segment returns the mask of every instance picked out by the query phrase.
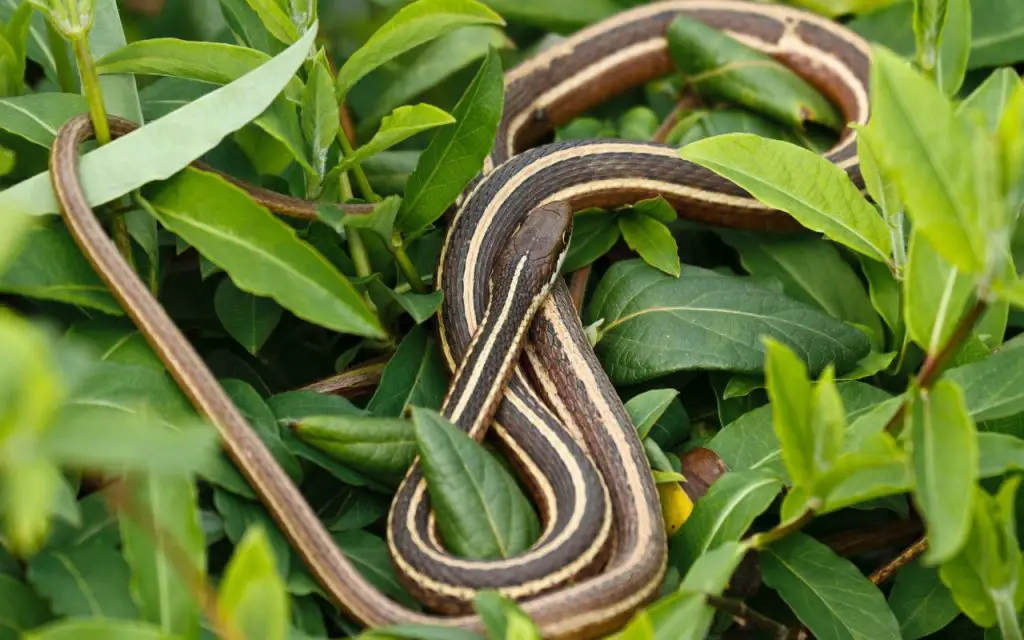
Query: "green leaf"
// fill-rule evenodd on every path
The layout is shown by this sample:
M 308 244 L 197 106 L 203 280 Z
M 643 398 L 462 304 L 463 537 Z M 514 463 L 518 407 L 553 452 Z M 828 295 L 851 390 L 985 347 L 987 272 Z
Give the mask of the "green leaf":
M 439 532 L 447 547 L 461 557 L 480 559 L 509 558 L 527 550 L 537 539 L 540 533 L 539 520 L 530 503 L 509 471 L 479 444 L 434 411 L 413 406 L 412 412 L 422 467 Z
M 219 144 L 226 135 L 239 129 L 266 110 L 302 63 L 317 30 L 312 28 L 302 39 L 256 70 L 223 87 L 209 93 L 150 124 L 131 136 L 125 136 L 84 155 L 81 160 L 79 173 L 91 207 L 104 204 L 155 180 L 164 180 Z M 53 193 L 48 172 L 43 172 L 0 193 L 0 211 L 20 211 L 33 215 L 57 213 L 59 208 Z M 181 130 L 190 132 L 186 140 L 181 137 Z
M 798 352 L 815 375 L 831 362 L 839 372 L 845 372 L 870 351 L 866 334 L 825 314 L 748 281 L 685 265 L 679 279 L 661 273 L 637 260 L 614 263 L 599 282 L 584 314 L 584 325 L 604 320 L 595 350 L 615 384 L 637 383 L 682 370 L 711 369 L 750 373 L 761 372 L 764 361 L 763 335 L 785 342 Z M 651 334 L 660 336 L 657 342 L 650 341 Z
M 405 336 L 394 355 L 385 368 L 376 391 L 367 404 L 367 410 L 377 416 L 386 417 L 402 417 L 411 405 L 432 409 L 439 409 L 447 391 L 448 379 L 447 368 L 435 339 L 425 325 L 417 325 Z
M 681 268 L 677 244 L 670 230 L 661 222 L 649 216 L 630 212 L 616 217 L 623 238 L 629 247 L 638 253 L 645 262 L 665 273 L 679 278 Z
M 915 0 L 912 24 L 915 36 L 918 67 L 932 77 L 938 64 L 939 52 L 939 44 L 947 16 L 948 0 Z
M 638 394 L 625 403 L 625 407 L 641 439 L 645 439 L 655 424 L 677 397 L 679 393 L 677 389 L 655 389 Z
M 41 93 L 20 96 L 0 98 L 0 128 L 40 146 L 49 148 L 62 125 L 72 117 L 87 112 L 87 106 L 83 97 L 76 94 L 52 93 Z
M 10 639 L 21 638 L 24 632 L 48 622 L 52 617 L 47 603 L 29 586 L 13 576 L 0 574 L 0 636 L 6 640 Z
M 871 126 L 880 162 L 891 171 L 917 230 L 928 239 L 942 257 L 966 274 L 978 274 L 985 265 L 986 251 L 980 221 L 979 201 L 975 185 L 976 176 L 971 163 L 964 165 L 963 158 L 965 151 L 971 149 L 971 132 L 963 119 L 957 118 L 952 105 L 937 87 L 888 50 L 876 47 L 873 54 L 871 74 L 872 112 Z
M 217 603 L 221 614 L 231 621 L 247 640 L 284 640 L 287 636 L 290 604 L 283 580 L 277 570 L 266 532 L 260 526 L 248 530 L 236 547 L 226 569 L 224 577 L 219 587 Z
M 127 42 L 116 0 L 95 0 L 95 18 L 88 36 L 90 52 L 94 58 L 101 58 L 111 52 L 126 46 Z M 99 83 L 107 113 L 141 123 L 142 117 L 136 81 L 133 75 L 125 75 L 101 77 Z
M 540 634 L 532 622 L 514 601 L 495 591 L 479 591 L 473 601 L 474 608 L 481 617 L 488 632 L 489 637 L 510 640 L 540 640 Z
M 978 626 L 992 627 L 1009 616 L 1012 624 L 1016 626 L 1016 615 L 1005 616 L 1007 612 L 1014 613 L 1024 607 L 1024 560 L 1016 536 L 1015 497 L 1020 484 L 1020 476 L 1005 479 L 996 497 L 977 487 L 971 487 L 974 495 L 970 534 L 961 552 L 939 567 L 939 573 L 943 582 L 949 589 L 959 609 Z
M 347 415 L 311 415 L 303 418 L 295 426 L 296 435 L 303 441 L 354 468 L 392 486 L 397 486 L 418 453 L 413 425 L 409 421 L 399 418 Z
M 839 112 L 821 93 L 791 70 L 767 54 L 749 47 L 726 33 L 695 18 L 680 16 L 671 21 L 666 35 L 672 60 L 697 92 L 711 101 L 731 101 L 767 115 L 794 128 L 803 129 L 806 122 L 815 122 L 836 130 L 842 129 L 843 122 Z
M 32 631 L 24 635 L 24 640 L 179 640 L 180 636 L 168 632 L 156 626 L 140 622 L 125 620 L 107 620 L 99 618 L 90 618 L 76 619 L 72 618 L 60 621 Z
M 417 105 L 397 107 L 391 114 L 383 118 L 378 131 L 369 142 L 358 149 L 351 155 L 345 158 L 339 166 L 344 171 L 368 158 L 397 144 L 414 135 L 433 128 L 454 123 L 455 119 L 445 111 L 428 104 L 417 104 Z
M 426 45 L 413 61 L 398 72 L 379 96 L 359 126 L 360 130 L 374 123 L 397 106 L 408 102 L 463 70 L 476 61 L 487 56 L 491 48 L 498 50 L 514 49 L 515 45 L 499 27 L 485 25 L 458 28 Z M 453 112 L 457 122 L 462 122 L 463 118 Z
M 691 566 L 707 553 L 739 539 L 748 531 L 754 520 L 770 506 L 783 488 L 783 481 L 773 472 L 766 469 L 751 469 L 740 471 L 731 471 L 719 477 L 710 487 L 707 493 L 695 503 L 694 510 L 678 533 L 670 542 L 674 566 L 683 570 Z
M 971 0 L 948 0 L 948 6 L 941 32 L 940 48 L 936 66 L 936 76 L 937 84 L 947 96 L 955 96 L 962 85 L 968 64 L 971 40 Z
M 292 43 L 299 38 L 299 30 L 286 10 L 278 0 L 246 0 L 249 6 L 254 10 L 269 33 L 273 35 L 276 39 L 286 44 Z
M 973 419 L 977 422 L 987 421 L 1010 417 L 1024 412 L 1024 352 L 1019 349 L 1006 349 L 986 357 L 979 361 L 949 370 L 943 377 L 962 388 L 965 403 Z
M 929 354 L 936 354 L 945 344 L 954 331 L 973 292 L 973 282 L 955 267 L 944 260 L 933 247 L 927 237 L 915 231 L 911 236 L 908 262 L 905 274 L 904 318 L 910 337 Z
M 415 607 L 415 602 L 402 585 L 395 573 L 387 545 L 384 540 L 364 531 L 337 532 L 332 536 L 338 546 L 365 578 L 386 595 L 408 606 Z
M 395 58 L 405 52 L 462 26 L 478 24 L 505 25 L 504 20 L 497 14 L 475 0 L 416 0 L 400 10 L 374 33 L 359 49 L 350 56 L 339 70 L 336 78 L 335 93 L 339 103 L 357 82 L 371 71 Z
M 399 216 L 399 225 L 404 232 L 411 233 L 425 228 L 437 220 L 481 169 L 486 156 L 490 153 L 503 108 L 504 89 L 501 61 L 496 51 L 489 50 L 476 75 L 452 111 L 455 124 L 438 131 L 424 151 L 405 185 L 405 196 Z
M 325 52 L 321 50 L 315 58 L 302 98 L 301 121 L 303 133 L 311 149 L 312 164 L 316 170 L 318 177 L 322 180 L 326 173 L 327 154 L 337 135 L 340 125 L 338 106 L 334 99 L 333 84 Z
M 1020 84 L 1020 77 L 1011 68 L 1000 68 L 988 75 L 957 107 L 957 113 L 963 113 L 968 110 L 973 110 L 984 114 L 988 130 L 994 132 L 998 130 L 1000 121 L 1017 88 Z
M 150 210 L 162 224 L 227 272 L 239 288 L 255 295 L 270 297 L 300 318 L 340 332 L 371 337 L 383 337 L 383 330 L 355 289 L 323 256 L 297 237 L 294 229 L 254 202 L 247 193 L 216 175 L 188 168 L 164 185 L 152 200 Z
M 915 640 L 934 634 L 948 625 L 960 613 L 947 587 L 942 584 L 937 569 L 925 566 L 919 559 L 899 570 L 888 600 L 889 605 L 900 624 L 901 637 L 907 640 Z
M 132 572 L 131 592 L 139 607 L 141 619 L 159 626 L 161 630 L 187 638 L 195 638 L 199 636 L 200 608 L 192 592 L 189 580 L 205 574 L 206 560 L 205 540 L 201 526 L 195 486 L 191 479 L 152 474 L 133 477 L 126 485 L 127 498 L 131 501 L 133 515 L 121 514 L 120 528 L 124 556 Z M 135 520 L 138 515 L 151 521 L 160 535 L 160 541 L 155 541 L 149 529 Z M 192 576 L 183 574 L 186 565 Z M 169 545 L 176 549 L 172 558 Z
M 892 248 L 888 227 L 876 211 L 862 196 L 845 171 L 816 153 L 789 143 L 763 138 L 752 134 L 739 133 L 717 136 L 686 145 L 679 152 L 683 159 L 697 163 L 735 183 L 766 205 L 789 213 L 802 225 L 877 261 L 889 262 Z
M 271 299 L 252 295 L 238 288 L 230 278 L 224 278 L 218 286 L 214 298 L 214 304 L 217 315 L 223 326 L 234 339 L 253 355 L 257 353 L 278 324 L 283 314 L 283 308 Z
M 574 215 L 573 228 L 568 252 L 564 261 L 561 273 L 571 273 L 592 263 L 612 249 L 620 238 L 621 234 L 616 215 L 610 212 L 600 209 L 592 209 L 578 212 Z
M 878 640 L 901 639 L 898 623 L 877 586 L 873 585 L 851 562 L 836 555 L 825 545 L 802 533 L 795 533 L 761 551 L 760 562 L 764 583 L 774 589 L 815 636 L 833 638 L 839 637 Z
M 66 229 L 59 221 L 49 221 L 43 224 L 34 225 L 22 240 L 20 250 L 0 278 L 0 291 L 42 300 L 59 302 L 94 309 L 110 315 L 122 315 L 122 310 Z
M 912 441 L 912 456 L 915 487 L 914 500 L 927 526 L 929 545 L 924 557 L 925 562 L 933 564 L 945 561 L 957 554 L 965 542 L 969 533 L 974 495 L 973 489 L 978 477 L 978 446 L 975 425 L 967 411 L 963 393 L 954 382 L 942 379 L 930 391 L 920 390 L 912 395 L 908 409 L 909 424 Z
M 37 592 L 50 602 L 54 613 L 67 617 L 85 617 L 130 620 L 138 620 L 138 612 L 130 594 L 130 575 L 128 566 L 115 548 L 110 547 L 100 538 L 92 538 L 85 542 L 66 549 L 46 550 L 32 558 L 28 564 L 28 579 Z
M 189 79 L 217 85 L 226 85 L 257 69 L 271 60 L 270 56 L 256 49 L 220 42 L 204 42 L 170 38 L 153 38 L 135 41 L 111 52 L 96 62 L 98 74 L 128 74 L 151 75 Z M 299 102 L 302 92 L 302 83 L 297 77 L 292 75 L 283 91 L 290 101 Z
M 757 238 L 749 234 L 730 233 L 722 235 L 724 239 L 739 252 L 742 265 L 752 275 L 759 277 L 774 277 L 780 280 L 787 295 L 802 302 L 817 307 L 835 317 L 852 324 L 867 327 L 873 348 L 883 348 L 883 328 L 864 287 L 855 271 L 832 244 L 820 239 L 793 239 L 773 240 Z

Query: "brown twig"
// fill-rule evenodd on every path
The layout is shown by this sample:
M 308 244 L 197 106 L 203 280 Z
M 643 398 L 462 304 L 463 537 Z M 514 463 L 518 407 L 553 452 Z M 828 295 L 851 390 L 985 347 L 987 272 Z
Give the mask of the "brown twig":
M 916 377 L 916 386 L 922 390 L 928 390 L 938 379 L 963 342 L 967 339 L 976 324 L 989 306 L 983 296 L 979 298 L 963 317 L 938 353 L 928 356 Z M 904 400 L 886 426 L 885 431 L 890 433 L 903 422 L 906 412 L 908 402 Z
M 770 634 L 773 639 L 780 640 L 803 640 L 809 636 L 801 629 L 792 629 L 754 610 L 742 601 L 725 598 L 708 594 L 706 596 L 708 604 L 731 615 L 739 625 L 746 627 L 752 624 Z
M 357 397 L 365 394 L 374 391 L 379 384 L 386 362 L 378 362 L 371 364 L 365 364 L 330 377 L 319 380 L 302 387 L 301 390 L 334 395 L 350 398 Z
M 922 537 L 891 561 L 874 572 L 869 579 L 876 585 L 880 585 L 889 581 L 895 573 L 921 555 L 928 547 L 927 537 Z
M 923 526 L 918 519 L 903 521 L 896 521 L 881 528 L 874 526 L 863 529 L 839 533 L 822 539 L 821 542 L 827 546 L 838 555 L 844 557 L 850 557 L 899 545 L 907 544 L 920 537 L 923 531 Z
M 668 135 L 680 120 L 683 114 L 701 104 L 699 97 L 695 94 L 691 93 L 685 93 L 679 100 L 674 108 L 660 125 L 654 134 L 652 141 L 660 143 L 664 143 Z
M 159 526 L 150 515 L 135 505 L 124 486 L 124 480 L 116 480 L 107 486 L 105 492 L 106 501 L 111 508 L 129 518 L 149 536 L 157 551 L 165 556 L 182 579 L 194 598 L 198 603 L 217 636 L 226 640 L 246 640 L 240 631 L 221 613 L 217 601 L 217 594 L 201 574 L 194 569 L 187 554 L 177 543 L 172 536 L 161 533 Z

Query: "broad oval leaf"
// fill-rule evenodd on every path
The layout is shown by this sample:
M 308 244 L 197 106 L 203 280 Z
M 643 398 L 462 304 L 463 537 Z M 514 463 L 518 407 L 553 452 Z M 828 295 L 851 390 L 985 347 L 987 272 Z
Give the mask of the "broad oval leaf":
M 209 93 L 135 132 L 106 144 L 82 157 L 79 172 L 90 206 L 98 206 L 130 192 L 149 182 L 166 179 L 220 143 L 228 134 L 241 128 L 266 110 L 301 65 L 317 31 L 314 27 L 292 46 L 254 71 L 223 87 Z M 20 211 L 32 215 L 52 214 L 59 211 L 47 171 L 0 192 L 0 211 Z M 120 75 L 106 80 L 120 80 Z
M 625 407 L 641 439 L 645 438 L 679 393 L 677 389 L 655 389 L 638 394 L 626 402 Z
M 416 166 L 405 185 L 405 193 L 398 219 L 399 226 L 408 233 L 419 231 L 437 220 L 483 166 L 483 162 L 491 150 L 503 107 L 504 88 L 501 61 L 494 50 L 488 52 L 478 72 L 452 111 L 455 125 L 439 130 L 421 155 Z
M 841 374 L 855 365 L 870 349 L 865 333 L 803 304 L 739 278 L 725 276 L 696 267 L 685 266 L 679 279 L 666 275 L 636 260 L 617 262 L 605 273 L 585 311 L 585 324 L 603 321 L 595 349 L 615 384 L 637 383 L 682 370 L 712 369 L 751 373 L 762 371 L 764 362 L 763 336 L 773 337 L 794 347 L 815 375 L 831 362 Z
M 1024 349 L 1005 349 L 979 361 L 951 369 L 944 375 L 945 379 L 955 383 L 962 389 L 966 405 L 973 419 L 978 422 L 1010 417 L 1024 412 Z
M 31 559 L 28 565 L 28 580 L 38 593 L 50 601 L 54 612 L 65 617 L 108 618 L 134 621 L 138 619 L 138 611 L 130 595 L 130 572 L 125 560 L 115 548 L 109 546 L 102 538 L 95 537 L 72 547 L 44 551 Z
M 252 200 L 247 193 L 218 176 L 189 168 L 163 185 L 151 202 L 151 211 L 162 224 L 227 272 L 239 288 L 252 294 L 270 297 L 299 317 L 336 331 L 370 337 L 383 337 L 383 330 L 351 283 L 320 254 L 296 236 L 295 230 Z
M 671 232 L 665 224 L 649 216 L 633 212 L 629 212 L 617 217 L 618 224 L 624 240 L 646 263 L 669 275 L 679 277 L 681 266 L 676 242 Z
M 355 84 L 368 73 L 405 52 L 462 26 L 481 24 L 505 25 L 504 19 L 486 6 L 474 0 L 416 0 L 400 10 L 374 33 L 357 51 L 350 56 L 338 71 L 335 86 L 336 97 L 341 101 Z
M 899 570 L 887 602 L 900 624 L 901 637 L 905 640 L 914 640 L 934 634 L 948 625 L 960 612 L 948 589 L 941 581 L 936 568 L 924 566 L 919 559 Z
M 450 114 L 429 104 L 418 104 L 409 106 L 400 106 L 382 120 L 379 130 L 368 143 L 360 147 L 351 155 L 345 158 L 340 165 L 341 169 L 346 169 L 417 134 L 430 129 L 451 124 L 455 121 Z
M 240 344 L 251 354 L 256 354 L 278 324 L 283 314 L 283 308 L 271 299 L 253 295 L 238 288 L 230 278 L 226 278 L 218 285 L 214 298 L 214 304 L 217 315 L 225 329 Z
M 924 557 L 929 564 L 944 562 L 958 553 L 967 539 L 970 529 L 973 510 L 974 488 L 979 475 L 979 459 L 976 427 L 968 412 L 963 393 L 955 383 L 942 378 L 931 390 L 913 393 L 907 412 L 912 443 L 912 457 L 915 488 L 913 495 L 917 506 L 927 525 L 929 547 Z
M 574 215 L 573 228 L 568 252 L 564 261 L 561 273 L 571 273 L 592 263 L 612 249 L 622 236 L 614 213 L 599 209 L 592 209 L 579 212 Z
M 764 582 L 778 593 L 817 638 L 859 638 L 875 640 L 901 640 L 898 623 L 880 590 L 865 577 L 858 568 L 849 561 L 839 557 L 825 545 L 802 533 L 795 533 L 761 551 L 760 562 Z
M 259 526 L 248 529 L 235 548 L 219 588 L 217 605 L 222 615 L 229 619 L 247 640 L 284 640 L 287 636 L 290 605 L 284 582 L 277 569 L 266 532 Z
M 536 540 L 540 532 L 539 519 L 511 473 L 482 446 L 457 428 L 435 411 L 414 407 L 412 411 L 423 473 L 441 537 L 452 552 L 462 557 L 478 559 L 509 558 L 528 549 Z
M 740 186 L 764 204 L 789 213 L 802 225 L 877 261 L 887 262 L 891 259 L 892 247 L 889 229 L 878 213 L 864 198 L 844 170 L 814 152 L 789 143 L 744 133 L 719 135 L 689 144 L 679 150 L 682 158 L 703 166 Z
M 428 327 L 419 323 L 405 336 L 394 355 L 385 367 L 379 384 L 366 409 L 376 416 L 389 417 L 402 417 L 411 405 L 432 409 L 439 409 L 447 392 L 448 374 L 440 348 Z

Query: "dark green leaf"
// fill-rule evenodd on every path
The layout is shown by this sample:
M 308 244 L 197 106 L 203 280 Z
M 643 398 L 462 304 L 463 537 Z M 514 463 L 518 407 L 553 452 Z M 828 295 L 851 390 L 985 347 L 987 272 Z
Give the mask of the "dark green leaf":
M 832 362 L 839 372 L 845 372 L 869 352 L 869 344 L 864 333 L 807 306 L 739 278 L 724 276 L 695 267 L 685 266 L 679 279 L 661 274 L 638 260 L 615 262 L 599 283 L 585 311 L 584 320 L 587 325 L 603 319 L 596 351 L 613 381 L 618 384 L 639 382 L 674 372 L 692 369 L 712 369 L 752 373 L 762 371 L 764 360 L 763 335 L 785 342 L 797 351 L 815 375 Z M 661 336 L 656 343 L 648 338 L 652 335 Z
M 625 407 L 641 438 L 646 438 L 651 429 L 670 405 L 678 397 L 678 391 L 674 389 L 655 389 L 635 396 L 625 403 Z
M 138 612 L 130 594 L 130 575 L 128 566 L 116 549 L 110 547 L 100 538 L 93 538 L 72 548 L 44 551 L 31 559 L 28 565 L 28 579 L 37 592 L 49 600 L 55 613 L 68 617 L 95 617 L 134 620 L 138 619 Z
M 901 636 L 906 640 L 914 640 L 929 636 L 947 626 L 960 613 L 948 589 L 943 585 L 935 568 L 925 566 L 918 560 L 900 569 L 887 602 L 900 624 Z
M 0 638 L 7 640 L 16 640 L 22 637 L 21 634 L 46 622 L 52 618 L 48 605 L 31 587 L 12 576 L 0 574 Z
M 572 234 L 569 249 L 562 268 L 561 273 L 570 273 L 588 265 L 604 255 L 615 246 L 621 235 L 616 216 L 610 212 L 598 209 L 592 209 L 579 212 L 574 217 Z
M 283 313 L 283 308 L 271 299 L 252 295 L 238 288 L 230 278 L 226 278 L 218 285 L 214 298 L 214 304 L 217 315 L 225 329 L 251 354 L 256 354 L 277 325 Z
M 122 620 L 105 620 L 101 618 L 66 619 L 35 630 L 25 635 L 23 640 L 179 640 L 179 636 L 169 633 L 157 626 L 134 621 Z
M 439 408 L 447 391 L 448 379 L 444 362 L 439 347 L 428 328 L 423 325 L 417 325 L 406 336 L 384 370 L 379 386 L 367 405 L 367 410 L 377 416 L 388 417 L 403 416 L 410 405 L 434 409 Z
M 404 419 L 381 417 L 348 415 L 318 416 L 311 415 L 303 418 L 295 425 L 295 432 L 301 440 L 349 466 L 392 486 L 397 486 L 418 452 L 412 423 Z
M 802 533 L 794 533 L 761 552 L 760 561 L 764 582 L 777 592 L 812 633 L 819 637 L 869 638 L 873 640 L 897 640 L 901 638 L 898 623 L 877 586 L 873 585 L 851 561 L 839 557 L 825 545 Z
M 529 548 L 540 533 L 539 520 L 531 504 L 508 470 L 485 449 L 434 411 L 413 406 L 412 412 L 423 472 L 427 485 L 431 505 L 436 513 L 439 532 L 447 547 L 462 557 L 482 559 L 513 557 Z

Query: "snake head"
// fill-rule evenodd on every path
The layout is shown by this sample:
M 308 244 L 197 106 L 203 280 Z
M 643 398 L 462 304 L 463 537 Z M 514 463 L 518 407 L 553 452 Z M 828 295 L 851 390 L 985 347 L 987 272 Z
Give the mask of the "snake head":
M 512 274 L 521 261 L 524 266 L 523 271 L 538 279 L 538 284 L 546 291 L 558 276 L 567 252 L 572 229 L 573 213 L 572 209 L 566 202 L 557 202 L 538 206 L 529 212 L 510 238 L 507 244 L 497 257 L 492 280 L 495 284 L 499 282 L 504 274 Z

